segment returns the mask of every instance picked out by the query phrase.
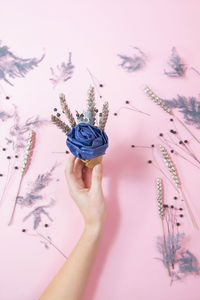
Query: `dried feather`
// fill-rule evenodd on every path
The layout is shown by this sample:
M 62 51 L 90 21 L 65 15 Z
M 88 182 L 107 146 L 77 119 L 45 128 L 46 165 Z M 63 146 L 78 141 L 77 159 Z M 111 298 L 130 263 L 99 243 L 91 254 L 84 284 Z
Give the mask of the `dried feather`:
M 45 55 L 43 54 L 40 59 L 35 58 L 31 59 L 25 59 L 18 57 L 11 52 L 7 46 L 4 46 L 0 47 L 0 78 L 10 85 L 13 86 L 13 82 L 12 84 L 7 78 L 8 75 L 10 78 L 14 78 L 19 77 L 24 78 L 27 73 L 35 67 L 39 66 L 38 65 L 43 59 Z
M 187 124 L 196 126 L 196 128 L 200 129 L 200 101 L 199 101 L 194 97 L 188 97 L 178 95 L 177 98 L 178 99 L 166 100 L 162 100 L 165 104 L 171 108 L 178 108 L 181 113 L 183 114 L 184 120 L 185 120 Z
M 60 94 L 60 102 L 62 109 L 66 116 L 69 121 L 69 122 L 71 126 L 72 127 L 76 126 L 76 122 L 66 102 L 65 96 L 64 94 Z
M 68 63 L 63 62 L 60 66 L 58 65 L 57 64 L 57 69 L 55 72 L 53 68 L 50 68 L 52 74 L 52 78 L 51 76 L 50 81 L 52 82 L 54 89 L 59 83 L 68 81 L 72 77 L 73 73 L 74 66 L 71 61 L 71 53 L 69 53 Z
M 132 56 L 133 57 L 124 55 L 118 55 L 122 61 L 119 65 L 121 67 L 125 70 L 129 72 L 133 72 L 141 69 L 145 66 L 146 62 L 146 57 L 145 55 L 139 48 L 135 47 L 133 48 L 136 49 L 137 53 Z
M 66 134 L 68 134 L 69 130 L 70 132 L 70 127 L 65 123 L 61 120 L 55 116 L 53 115 L 51 115 L 51 121 L 58 127 Z
M 180 77 L 184 76 L 186 70 L 186 66 L 182 61 L 181 57 L 178 55 L 175 47 L 173 47 L 172 50 L 171 56 L 168 62 L 169 66 L 171 67 L 172 71 L 165 71 L 164 69 L 164 74 L 170 77 Z
M 38 200 L 42 200 L 43 198 L 42 192 L 49 184 L 53 179 L 52 176 L 53 171 L 54 171 L 57 166 L 57 164 L 55 164 L 51 169 L 51 170 L 43 174 L 39 174 L 35 180 L 35 181 L 30 183 L 31 188 L 29 192 L 23 197 L 24 196 L 18 196 L 17 198 L 17 202 L 20 206 L 25 207 L 30 207 L 34 205 L 37 201 Z
M 108 118 L 109 110 L 109 106 L 108 102 L 105 102 L 103 105 L 102 112 L 99 122 L 99 128 L 103 130 L 105 129 L 106 123 Z

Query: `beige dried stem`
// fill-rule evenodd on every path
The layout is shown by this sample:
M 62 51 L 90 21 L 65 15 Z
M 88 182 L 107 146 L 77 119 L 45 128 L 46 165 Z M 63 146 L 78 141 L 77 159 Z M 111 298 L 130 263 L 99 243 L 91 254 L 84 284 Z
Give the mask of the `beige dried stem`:
M 164 226 L 164 220 L 163 222 L 164 216 L 164 209 L 163 204 L 164 206 L 163 193 L 163 186 L 162 179 L 158 178 L 156 180 L 157 195 L 158 207 L 159 215 L 161 219 L 163 235 L 163 239 L 165 248 L 166 256 L 167 258 L 167 251 L 166 238 Z M 171 273 L 169 264 L 167 264 L 168 274 L 171 278 Z
M 71 129 L 70 128 L 66 123 L 60 120 L 60 119 L 53 115 L 51 115 L 51 121 L 59 128 L 65 133 L 67 134 Z
M 167 167 L 177 188 L 178 191 L 182 199 L 186 205 L 187 210 L 194 228 L 199 229 L 196 221 L 193 214 L 188 202 L 186 198 L 183 194 L 182 188 L 181 187 L 181 183 L 179 179 L 177 171 L 173 162 L 166 149 L 161 145 L 159 145 L 160 150 L 162 154 L 163 160 Z
M 99 128 L 103 130 L 105 129 L 105 125 L 106 125 L 109 113 L 109 106 L 108 102 L 105 102 L 103 105 L 101 116 L 99 122 Z
M 72 127 L 76 126 L 76 122 L 66 102 L 65 96 L 64 94 L 60 94 L 60 101 L 61 107 L 67 118 L 68 119 L 71 126 Z
M 19 185 L 16 198 L 15 199 L 14 205 L 11 217 L 9 222 L 8 225 L 10 225 L 12 224 L 15 212 L 16 211 L 17 201 L 21 188 L 22 183 L 24 176 L 27 171 L 30 164 L 32 154 L 35 143 L 35 139 L 36 133 L 32 130 L 29 135 L 29 136 L 25 152 L 22 167 L 21 172 L 21 176 Z
M 200 141 L 190 130 L 173 112 L 171 108 L 164 103 L 163 100 L 153 93 L 151 89 L 146 85 L 144 85 L 143 88 L 144 91 L 149 98 L 158 105 L 165 111 L 174 117 L 189 133 L 199 144 L 200 142 Z

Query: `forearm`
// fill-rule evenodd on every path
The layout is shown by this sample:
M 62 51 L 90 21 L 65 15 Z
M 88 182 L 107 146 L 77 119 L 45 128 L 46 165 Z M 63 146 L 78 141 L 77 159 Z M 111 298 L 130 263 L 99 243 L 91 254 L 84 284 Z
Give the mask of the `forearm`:
M 71 254 L 63 266 L 51 282 L 43 294 L 40 298 L 40 300 L 80 300 L 84 292 L 91 268 L 96 256 L 97 251 L 102 233 L 103 229 L 103 223 L 99 224 L 91 225 L 85 227 L 84 231 L 79 241 L 75 247 Z

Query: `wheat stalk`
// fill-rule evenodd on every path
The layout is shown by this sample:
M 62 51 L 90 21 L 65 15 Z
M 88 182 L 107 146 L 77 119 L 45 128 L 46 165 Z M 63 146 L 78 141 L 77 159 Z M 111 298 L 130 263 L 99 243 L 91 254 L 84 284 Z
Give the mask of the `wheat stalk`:
M 17 196 L 16 196 L 14 205 L 11 217 L 9 222 L 8 225 L 10 225 L 12 224 L 15 212 L 17 203 L 17 201 L 21 188 L 22 183 L 24 176 L 27 171 L 29 164 L 30 166 L 31 157 L 32 155 L 35 142 L 35 139 L 36 133 L 32 130 L 29 135 L 29 136 L 25 152 L 22 166 L 21 171 L 21 175 L 20 182 L 18 187 Z
M 60 94 L 60 101 L 61 107 L 63 111 L 68 119 L 71 126 L 72 127 L 76 126 L 76 122 L 66 102 L 65 96 L 64 94 Z
M 103 130 L 104 130 L 108 117 L 109 111 L 109 106 L 108 102 L 105 102 L 103 105 L 102 112 L 99 122 L 99 128 Z
M 163 189 L 162 180 L 159 178 L 156 179 L 157 191 L 157 195 L 158 207 L 159 215 L 161 218 L 162 220 L 164 215 L 163 202 Z
M 163 102 L 163 100 L 153 93 L 151 89 L 146 85 L 143 86 L 144 91 L 147 95 L 149 97 L 165 111 L 171 115 L 185 128 L 198 143 L 200 143 L 200 141 L 190 130 L 178 117 L 174 114 L 170 107 Z
M 68 134 L 69 131 L 71 130 L 69 126 L 64 122 L 60 120 L 60 119 L 53 115 L 51 115 L 51 121 L 65 133 Z
M 91 125 L 95 125 L 96 116 L 95 101 L 95 96 L 94 87 L 91 87 L 89 90 L 88 101 L 87 99 L 88 105 L 88 113 L 89 121 Z
M 193 215 L 192 211 L 186 198 L 183 193 L 182 189 L 181 188 L 181 184 L 175 166 L 170 157 L 166 149 L 161 145 L 159 145 L 161 153 L 162 153 L 163 159 L 165 163 L 168 168 L 169 172 L 170 172 L 173 179 L 180 195 L 183 201 L 185 202 L 187 210 L 193 225 L 196 229 L 199 229 L 196 221 Z

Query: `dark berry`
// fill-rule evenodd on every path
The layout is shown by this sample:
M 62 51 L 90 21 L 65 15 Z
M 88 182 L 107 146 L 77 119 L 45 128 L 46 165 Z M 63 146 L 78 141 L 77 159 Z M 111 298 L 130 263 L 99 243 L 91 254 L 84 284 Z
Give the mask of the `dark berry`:
M 117 113 L 114 113 L 115 116 L 117 116 Z
M 47 227 L 50 225 L 46 224 L 43 226 Z
M 65 154 L 69 154 L 69 151 L 68 150 L 64 151 L 67 153 Z
M 173 210 L 174 206 L 173 205 L 170 206 Z
M 180 211 L 184 210 L 182 209 L 184 208 L 179 208 Z
M 3 175 L 1 172 L 0 174 L 1 178 Z
M 103 87 L 103 84 L 99 84 L 99 87 Z
M 11 157 L 9 156 L 7 156 L 7 159 L 11 159 Z
M 177 226 L 180 226 L 180 223 L 176 223 Z
M 131 145 L 132 148 L 136 147 L 134 146 L 136 145 Z
M 1 149 L 4 151 L 6 151 L 6 148 Z
M 163 133 L 158 134 L 161 136 L 163 136 Z
M 183 144 L 183 142 L 181 141 L 179 141 L 179 144 Z
M 184 140 L 184 143 L 188 143 L 188 140 Z
M 170 121 L 173 122 L 173 119 L 171 117 Z
M 175 153 L 174 152 L 173 148 L 172 150 L 170 150 L 171 153 Z
M 15 158 L 18 158 L 18 155 L 15 155 Z
M 57 111 L 57 108 L 54 108 L 54 111 Z
M 58 116 L 56 117 L 60 117 L 60 113 L 55 114 Z
M 129 101 L 128 100 L 124 103 L 129 104 Z
M 9 100 L 11 98 L 8 96 L 6 96 L 6 99 Z
M 16 169 L 18 169 L 18 166 L 13 167 Z
M 178 215 L 182 218 L 183 216 L 183 214 Z
M 178 197 L 174 196 L 174 200 L 177 200 L 177 198 Z
M 148 160 L 148 163 L 151 164 L 153 162 L 150 160 Z
M 152 149 L 155 145 L 153 144 L 151 145 Z
M 22 229 L 22 232 L 26 232 L 26 229 Z

